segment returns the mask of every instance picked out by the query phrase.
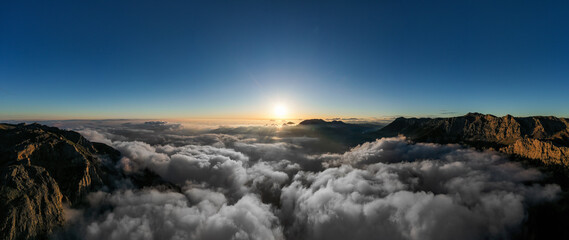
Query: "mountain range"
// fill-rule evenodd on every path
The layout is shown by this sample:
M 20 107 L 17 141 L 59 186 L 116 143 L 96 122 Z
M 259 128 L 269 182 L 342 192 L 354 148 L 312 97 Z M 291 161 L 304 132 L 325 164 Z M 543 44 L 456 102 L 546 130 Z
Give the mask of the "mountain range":
M 390 137 L 402 135 L 416 142 L 451 143 L 462 144 L 482 149 L 491 149 L 515 156 L 540 161 L 545 164 L 569 167 L 569 119 L 550 116 L 516 117 L 509 115 L 499 117 L 487 114 L 469 113 L 464 116 L 445 118 L 398 118 L 388 125 L 373 133 L 377 137 Z

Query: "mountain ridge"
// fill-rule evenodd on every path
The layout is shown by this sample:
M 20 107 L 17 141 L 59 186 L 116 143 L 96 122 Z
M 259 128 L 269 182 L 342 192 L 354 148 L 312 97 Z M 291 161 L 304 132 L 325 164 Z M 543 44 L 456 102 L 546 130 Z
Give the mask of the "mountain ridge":
M 569 119 L 547 116 L 515 117 L 511 115 L 500 117 L 488 114 L 474 113 L 469 113 L 463 116 L 444 118 L 398 118 L 383 128 L 373 133 L 377 136 L 388 137 L 403 135 L 411 140 L 419 142 L 450 143 L 458 143 L 482 149 L 493 149 L 508 154 L 540 161 L 546 164 L 559 164 L 569 168 Z

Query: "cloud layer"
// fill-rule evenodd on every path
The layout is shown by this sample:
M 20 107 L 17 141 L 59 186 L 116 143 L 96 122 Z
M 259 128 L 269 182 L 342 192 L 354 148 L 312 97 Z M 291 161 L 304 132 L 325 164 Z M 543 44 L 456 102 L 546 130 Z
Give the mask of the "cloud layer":
M 105 204 L 113 207 L 112 211 L 104 213 L 96 219 L 86 222 L 82 226 L 83 238 L 88 239 L 240 239 L 283 239 L 282 230 L 279 225 L 277 217 L 270 211 L 270 206 L 262 203 L 255 195 L 246 195 L 239 199 L 236 203 L 229 205 L 223 194 L 197 188 L 193 188 L 182 193 L 170 192 L 161 192 L 154 190 L 139 191 L 135 192 L 129 190 L 107 194 L 99 192 L 91 195 L 89 199 L 92 207 L 100 207 Z
M 142 124 L 124 124 L 119 127 L 98 127 L 78 129 L 88 139 L 109 144 L 119 150 L 124 155 L 116 167 L 128 175 L 150 170 L 165 180 L 179 186 L 181 191 L 146 188 L 93 193 L 89 196 L 90 206 L 81 217 L 74 219 L 68 231 L 87 239 L 366 239 L 380 237 L 384 239 L 497 239 L 510 238 L 520 233 L 530 207 L 545 201 L 554 201 L 560 190 L 559 186 L 539 184 L 542 174 L 534 169 L 526 169 L 494 152 L 482 152 L 453 145 L 409 143 L 405 138 L 385 138 L 359 145 L 347 151 L 329 151 L 318 144 L 324 140 L 303 134 L 281 133 L 273 127 L 222 128 L 213 130 L 192 130 L 162 122 L 153 122 Z

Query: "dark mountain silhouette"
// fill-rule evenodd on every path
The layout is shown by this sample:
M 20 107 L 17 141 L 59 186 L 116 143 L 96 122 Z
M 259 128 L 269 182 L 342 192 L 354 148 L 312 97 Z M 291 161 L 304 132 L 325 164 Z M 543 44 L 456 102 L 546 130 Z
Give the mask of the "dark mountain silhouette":
M 328 122 L 322 119 L 310 119 L 306 120 L 304 120 L 298 124 L 304 126 L 313 125 L 325 125 L 330 124 L 333 122 Z M 336 123 L 342 123 L 344 122 L 338 121 L 333 121 Z
M 320 141 L 320 146 L 312 146 L 318 149 L 333 152 L 342 152 L 347 150 L 350 148 L 362 143 L 375 140 L 375 136 L 368 134 L 379 129 L 383 126 L 382 125 L 368 124 L 356 124 L 346 123 L 342 121 L 327 121 L 320 119 L 309 119 L 301 122 L 296 126 L 292 128 L 288 128 L 285 134 L 293 136 L 305 135 L 306 136 L 318 138 Z

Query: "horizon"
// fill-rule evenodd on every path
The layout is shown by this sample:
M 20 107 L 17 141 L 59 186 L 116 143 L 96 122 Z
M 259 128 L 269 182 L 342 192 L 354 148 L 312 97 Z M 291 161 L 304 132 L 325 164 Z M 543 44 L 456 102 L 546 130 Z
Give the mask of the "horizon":
M 382 2 L 351 4 L 343 1 L 290 3 L 280 2 L 180 2 L 156 3 L 148 1 L 91 3 L 67 1 L 49 2 L 0 2 L 0 119 L 187 119 L 218 118 L 222 119 L 319 118 L 347 117 L 368 118 L 391 118 L 399 116 L 438 117 L 478 112 L 496 115 L 532 116 L 537 115 L 568 117 L 569 51 L 568 3 L 536 2 L 497 2 L 487 1 L 465 2 L 442 1 L 433 3 L 415 2 Z
M 279 127 L 286 125 L 290 126 L 297 125 L 303 121 L 308 120 L 323 120 L 328 122 L 337 121 L 353 124 L 376 124 L 383 127 L 389 124 L 398 118 L 404 118 L 408 119 L 413 118 L 450 118 L 463 117 L 469 114 L 475 114 L 488 115 L 500 118 L 511 116 L 518 118 L 533 117 L 554 117 L 563 119 L 568 117 L 550 115 L 518 116 L 508 114 L 502 115 L 498 115 L 486 113 L 474 112 L 457 115 L 449 115 L 441 116 L 437 115 L 415 116 L 396 116 L 380 118 L 374 117 L 319 117 L 293 118 L 208 118 L 107 118 L 95 119 L 89 118 L 79 119 L 0 119 L 0 123 L 17 124 L 23 123 L 28 124 L 37 123 L 57 127 L 67 126 L 71 123 L 76 122 L 76 127 L 86 123 L 97 122 L 104 122 L 143 123 L 156 121 L 170 124 L 175 123 L 181 124 L 185 127 L 196 128 L 206 128 L 213 129 L 223 127 L 258 126 L 271 127 Z M 288 125 L 291 121 L 293 125 Z

